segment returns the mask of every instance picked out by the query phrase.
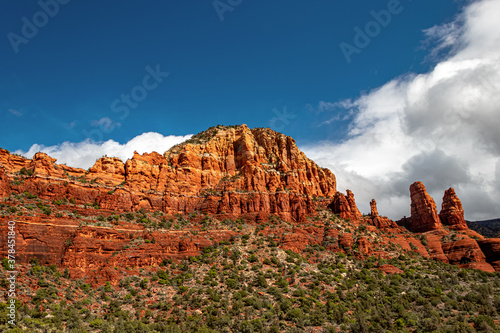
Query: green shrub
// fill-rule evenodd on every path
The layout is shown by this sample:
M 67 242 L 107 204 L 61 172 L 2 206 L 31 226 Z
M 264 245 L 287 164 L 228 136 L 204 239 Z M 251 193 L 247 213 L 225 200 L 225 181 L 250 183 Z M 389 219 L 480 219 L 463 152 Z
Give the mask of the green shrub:
M 2 265 L 5 270 L 9 270 L 9 271 L 11 270 L 10 266 L 8 262 L 8 257 L 7 259 L 6 257 L 2 259 Z
M 34 170 L 30 169 L 27 169 L 24 167 L 23 166 L 19 172 L 20 175 L 32 176 L 34 174 Z

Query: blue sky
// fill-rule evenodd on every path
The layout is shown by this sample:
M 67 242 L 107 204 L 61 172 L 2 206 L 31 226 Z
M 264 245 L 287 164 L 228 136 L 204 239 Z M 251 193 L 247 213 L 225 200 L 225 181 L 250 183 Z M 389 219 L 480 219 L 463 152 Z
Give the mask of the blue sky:
M 194 134 L 217 124 L 246 124 L 250 127 L 270 127 L 295 138 L 299 147 L 317 163 L 332 170 L 337 176 L 339 190 L 353 189 L 361 212 L 368 212 L 371 198 L 377 199 L 380 213 L 395 219 L 410 215 L 408 185 L 418 180 L 423 182 L 439 207 L 444 190 L 453 186 L 462 201 L 469 220 L 500 217 L 500 67 L 500 0 L 425 0 L 343 1 L 319 0 L 310 2 L 288 1 L 211 0 L 207 1 L 99 1 L 55 0 L 27 1 L 4 0 L 0 13 L 0 118 L 0 147 L 31 157 L 37 151 L 47 152 L 61 163 L 87 168 L 103 154 L 128 159 L 134 151 L 163 151 Z
M 359 96 L 361 92 L 377 87 L 393 77 L 409 71 L 425 72 L 432 64 L 424 60 L 426 53 L 420 47 L 424 37 L 422 30 L 453 19 L 459 9 L 455 1 L 400 1 L 401 13 L 392 15 L 390 24 L 382 29 L 360 53 L 352 55 L 352 62 L 348 64 L 339 46 L 342 41 L 354 45 L 354 26 L 363 27 L 373 19 L 370 12 L 386 9 L 391 1 L 316 1 L 309 3 L 294 1 L 233 1 L 232 10 L 222 12 L 222 22 L 212 1 L 72 1 L 59 5 L 58 13 L 44 24 L 42 16 L 36 14 L 43 9 L 36 1 L 9 1 L 4 1 L 0 17 L 1 48 L 0 111 L 3 122 L 0 135 L 0 146 L 9 150 L 28 149 L 32 144 L 55 145 L 65 141 L 78 142 L 87 138 L 125 142 L 142 133 L 150 131 L 172 135 L 196 133 L 216 124 L 247 124 L 251 127 L 274 127 L 302 142 L 327 139 L 340 140 L 347 130 L 346 122 L 337 122 L 335 129 L 320 124 L 332 116 L 316 112 L 320 101 L 335 101 Z M 143 82 L 147 66 L 156 67 L 171 74 L 126 116 L 112 111 L 110 103 Z M 18 46 L 17 54 L 7 34 L 12 33 L 22 37 L 23 17 L 33 24 L 35 14 L 40 26 L 36 35 Z M 102 118 L 108 118 L 101 122 L 106 129 L 101 136 L 89 135 Z M 284 107 L 295 118 L 279 119 Z

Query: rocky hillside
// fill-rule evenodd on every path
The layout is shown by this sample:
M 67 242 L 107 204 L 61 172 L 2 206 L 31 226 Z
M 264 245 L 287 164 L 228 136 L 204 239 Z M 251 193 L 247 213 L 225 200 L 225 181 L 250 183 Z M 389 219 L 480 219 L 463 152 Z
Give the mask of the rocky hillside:
M 390 274 L 406 274 L 405 270 L 383 264 L 406 255 L 424 262 L 429 261 L 455 265 L 463 269 L 475 269 L 491 274 L 500 271 L 500 238 L 487 238 L 468 228 L 460 199 L 452 188 L 445 190 L 440 211 L 420 181 L 410 185 L 411 215 L 395 222 L 379 214 L 375 198 L 370 203 L 371 213 L 363 216 L 358 209 L 352 192 L 341 193 L 336 190 L 336 179 L 331 171 L 319 167 L 299 150 L 292 138 L 265 128 L 249 129 L 246 125 L 213 127 L 164 153 L 136 154 L 124 163 L 114 157 L 101 157 L 88 171 L 58 164 L 55 159 L 39 152 L 29 160 L 0 149 L 0 243 L 7 242 L 8 221 L 16 221 L 16 253 L 20 271 L 39 265 L 63 272 L 67 279 L 94 287 L 106 285 L 120 287 L 125 279 L 147 275 L 153 277 L 166 262 L 177 264 L 198 258 L 207 252 L 225 245 L 234 247 L 228 253 L 241 250 L 238 242 L 250 239 L 268 244 L 280 253 L 303 258 L 309 270 L 315 270 L 319 262 L 325 263 L 347 255 L 352 260 L 379 265 L 378 269 Z M 28 304 L 37 288 L 29 278 L 22 299 Z M 265 250 L 247 253 L 254 261 L 265 262 Z M 328 279 L 328 290 L 335 290 L 334 280 Z M 107 311 L 99 307 L 91 310 L 96 315 Z M 5 257 L 8 249 L 0 248 L 0 256 Z M 219 270 L 227 264 L 212 262 Z
M 249 129 L 246 125 L 213 127 L 164 153 L 136 154 L 124 163 L 117 158 L 101 157 L 88 171 L 56 164 L 56 160 L 39 152 L 30 160 L 0 149 L 0 194 L 3 198 L 0 228 L 7 229 L 7 220 L 18 220 L 18 250 L 21 263 L 35 257 L 45 264 L 55 264 L 69 269 L 73 277 L 87 276 L 96 281 L 106 275 L 108 280 L 119 281 L 116 272 L 109 270 L 117 265 L 156 266 L 166 258 L 180 258 L 198 254 L 203 248 L 235 236 L 235 231 L 222 227 L 209 231 L 202 227 L 207 220 L 226 221 L 246 221 L 259 224 L 280 220 L 294 226 L 290 232 L 271 232 L 283 248 L 301 252 L 308 246 L 326 244 L 334 252 L 358 244 L 361 256 L 372 255 L 390 257 L 392 252 L 379 249 L 378 242 L 398 244 L 404 249 L 417 251 L 420 255 L 442 261 L 492 272 L 500 269 L 499 239 L 487 239 L 467 227 L 461 202 L 452 188 L 445 192 L 440 213 L 421 182 L 410 185 L 411 217 L 395 222 L 378 214 L 375 199 L 371 203 L 371 215 L 364 216 L 359 212 L 352 192 L 342 193 L 336 191 L 336 179 L 331 171 L 319 167 L 299 150 L 292 138 L 265 128 Z M 321 217 L 326 210 L 351 223 L 353 227 L 369 231 L 366 235 L 333 227 Z M 149 241 L 133 251 L 125 247 L 130 241 L 138 238 Z M 192 230 L 181 232 L 173 229 L 176 221 L 193 226 Z M 313 230 L 307 226 L 312 221 L 318 221 Z
M 125 163 L 116 158 L 102 157 L 88 171 L 55 164 L 56 160 L 43 153 L 36 153 L 32 160 L 12 155 L 0 149 L 0 166 L 7 175 L 33 175 L 24 179 L 17 191 L 36 192 L 42 199 L 72 198 L 79 204 L 97 202 L 101 208 L 122 212 L 143 209 L 147 211 L 161 211 L 167 214 L 190 213 L 197 211 L 228 216 L 267 219 L 270 214 L 275 214 L 288 221 L 304 221 L 306 216 L 316 213 L 316 205 L 311 199 L 331 197 L 336 193 L 336 181 L 333 172 L 319 167 L 298 149 L 293 139 L 269 129 L 250 129 L 245 125 L 234 127 L 218 126 L 196 135 L 188 141 L 172 148 L 162 155 L 156 153 L 135 155 Z M 0 188 L 0 195 L 6 195 L 7 188 Z

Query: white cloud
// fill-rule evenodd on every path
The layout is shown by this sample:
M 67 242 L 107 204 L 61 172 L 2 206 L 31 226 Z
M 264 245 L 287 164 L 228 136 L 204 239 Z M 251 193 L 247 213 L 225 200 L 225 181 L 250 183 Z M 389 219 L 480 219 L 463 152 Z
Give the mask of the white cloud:
M 43 145 L 33 144 L 27 152 L 19 151 L 15 152 L 30 158 L 36 153 L 41 151 L 58 160 L 57 163 L 64 163 L 69 166 L 82 168 L 86 169 L 92 166 L 96 160 L 105 155 L 112 157 L 117 157 L 125 161 L 133 156 L 134 150 L 141 154 L 146 152 L 149 153 L 155 151 L 162 154 L 170 148 L 175 145 L 189 139 L 193 135 L 179 136 L 164 136 L 158 133 L 152 132 L 148 132 L 140 135 L 123 144 L 110 140 L 100 143 L 93 142 L 88 139 L 79 143 L 65 142 L 59 145 L 51 146 L 47 147 Z
M 13 115 L 18 116 L 16 117 L 20 117 L 24 114 L 20 111 L 15 109 L 10 109 L 7 111 Z
M 445 189 L 451 186 L 455 188 L 464 205 L 467 219 L 500 218 L 500 170 L 500 19 L 500 0 L 483 0 L 469 3 L 454 22 L 426 30 L 426 35 L 438 43 L 430 52 L 433 57 L 440 53 L 443 57 L 430 72 L 422 74 L 411 74 L 396 78 L 382 86 L 361 96 L 357 100 L 332 103 L 324 102 L 320 105 L 335 105 L 346 110 L 355 109 L 356 113 L 349 129 L 349 137 L 342 143 L 325 142 L 321 144 L 302 148 L 309 157 L 336 173 L 340 190 L 351 189 L 355 193 L 358 205 L 363 212 L 369 212 L 369 201 L 374 197 L 379 205 L 379 212 L 396 219 L 409 214 L 409 185 L 416 180 L 422 180 L 439 207 Z

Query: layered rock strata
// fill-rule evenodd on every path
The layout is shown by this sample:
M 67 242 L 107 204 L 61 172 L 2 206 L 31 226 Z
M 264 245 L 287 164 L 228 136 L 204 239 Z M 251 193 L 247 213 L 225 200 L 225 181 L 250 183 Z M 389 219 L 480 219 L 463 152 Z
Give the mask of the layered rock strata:
M 194 212 L 198 210 L 213 214 L 244 215 L 252 219 L 273 213 L 288 221 L 305 221 L 306 215 L 315 214 L 317 201 L 312 201 L 313 196 L 322 200 L 336 194 L 336 179 L 331 171 L 319 167 L 298 149 L 293 139 L 269 129 L 250 129 L 245 125 L 231 127 L 215 127 L 201 133 L 184 143 L 173 147 L 162 155 L 155 153 L 136 154 L 125 163 L 116 158 L 102 157 L 88 171 L 55 164 L 56 160 L 43 153 L 38 153 L 30 160 L 0 150 L 0 166 L 8 173 L 13 174 L 21 172 L 23 168 L 31 174 L 15 190 L 33 192 L 42 198 L 63 197 L 72 198 L 78 203 L 98 203 L 101 207 L 120 211 L 136 211 L 142 208 L 148 211 L 162 211 L 169 214 Z
M 348 189 L 346 195 L 336 191 L 336 179 L 331 171 L 319 167 L 298 150 L 293 139 L 269 129 L 249 129 L 246 125 L 229 127 L 217 126 L 199 134 L 182 144 L 173 147 L 163 154 L 155 153 L 136 154 L 124 163 L 118 158 L 102 157 L 88 170 L 56 164 L 56 160 L 43 153 L 37 153 L 31 160 L 0 150 L 0 195 L 6 199 L 12 194 L 30 196 L 51 202 L 70 202 L 73 215 L 92 216 L 97 214 L 109 215 L 121 212 L 158 211 L 171 216 L 178 214 L 199 213 L 217 215 L 220 220 L 227 218 L 243 218 L 255 221 L 269 221 L 277 217 L 291 223 L 293 230 L 284 232 L 269 229 L 263 233 L 273 239 L 283 248 L 299 252 L 306 250 L 308 246 L 321 246 L 332 251 L 350 251 L 355 247 L 362 256 L 388 257 L 392 254 L 382 252 L 371 237 L 377 234 L 382 243 L 446 262 L 487 271 L 500 270 L 500 240 L 486 239 L 466 228 L 462 205 L 452 188 L 445 192 L 441 211 L 438 216 L 435 202 L 428 194 L 423 183 L 417 182 L 410 186 L 411 217 L 399 222 L 409 229 L 422 235 L 411 235 L 388 218 L 379 215 L 376 202 L 372 199 L 370 216 L 362 216 L 356 205 L 353 193 Z M 96 281 L 118 281 L 123 266 L 137 267 L 156 266 L 167 258 L 185 258 L 199 254 L 203 248 L 221 240 L 228 241 L 237 234 L 228 230 L 197 232 L 196 236 L 184 231 L 151 231 L 140 225 L 122 225 L 110 228 L 82 225 L 78 218 L 46 218 L 37 216 L 21 216 L 18 220 L 17 244 L 20 264 L 36 256 L 43 264 L 55 264 L 69 269 L 72 277 L 89 276 Z M 349 219 L 348 228 L 302 225 L 328 206 L 340 218 Z M 6 241 L 8 217 L 0 220 L 0 237 L 2 242 Z M 362 236 L 358 233 L 362 227 L 370 232 Z

